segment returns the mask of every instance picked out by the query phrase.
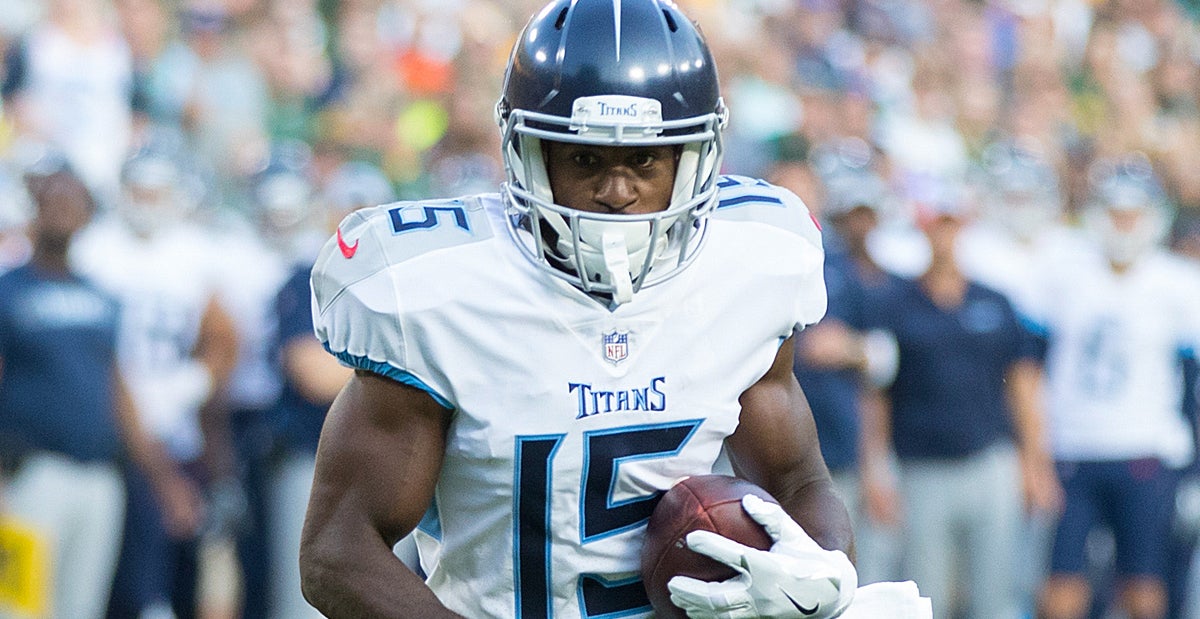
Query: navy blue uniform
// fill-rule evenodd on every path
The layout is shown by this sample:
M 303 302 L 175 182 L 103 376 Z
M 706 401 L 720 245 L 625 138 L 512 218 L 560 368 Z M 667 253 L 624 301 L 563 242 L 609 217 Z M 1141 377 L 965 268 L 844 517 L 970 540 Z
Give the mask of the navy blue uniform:
M 1005 375 L 1014 362 L 1034 355 L 1034 341 L 1022 327 L 1008 299 L 990 288 L 970 283 L 963 302 L 957 308 L 945 309 L 936 306 L 914 280 L 898 280 L 873 320 L 896 335 L 900 360 L 896 377 L 889 391 L 892 402 L 892 438 L 899 459 L 954 459 L 970 456 L 1002 440 L 1013 440 L 1014 432 L 1006 398 Z
M 114 389 L 112 369 L 115 365 L 116 332 L 119 312 L 116 301 L 85 280 L 73 275 L 50 276 L 27 264 L 0 276 L 0 359 L 4 360 L 0 375 L 0 432 L 7 455 L 12 456 L 21 451 L 50 451 L 81 461 L 114 461 L 120 453 L 120 440 L 114 412 Z

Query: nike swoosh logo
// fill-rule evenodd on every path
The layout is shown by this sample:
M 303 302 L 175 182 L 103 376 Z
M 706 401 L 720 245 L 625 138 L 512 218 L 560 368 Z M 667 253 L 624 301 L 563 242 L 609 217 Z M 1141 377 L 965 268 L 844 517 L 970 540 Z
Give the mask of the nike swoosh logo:
M 343 256 L 347 259 L 352 258 L 356 253 L 359 243 L 357 239 L 353 245 L 346 244 L 339 227 L 336 233 L 336 237 L 339 248 Z
M 815 605 L 810 609 L 803 606 L 794 599 L 788 592 L 781 590 L 787 598 L 802 615 L 809 616 L 816 614 L 820 610 L 820 605 L 819 603 Z

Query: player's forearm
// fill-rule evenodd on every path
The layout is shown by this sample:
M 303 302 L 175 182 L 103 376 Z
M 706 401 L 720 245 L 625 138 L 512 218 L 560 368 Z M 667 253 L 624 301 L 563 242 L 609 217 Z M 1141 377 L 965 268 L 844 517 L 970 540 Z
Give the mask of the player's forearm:
M 302 591 L 306 600 L 323 614 L 331 619 L 366 617 L 385 619 L 418 617 L 441 618 L 461 617 L 445 607 L 417 575 L 410 570 L 378 540 L 354 544 L 343 541 L 334 543 L 316 540 L 302 542 L 300 560 Z
M 1008 396 L 1019 448 L 1024 458 L 1037 460 L 1050 458 L 1045 432 L 1045 426 L 1041 408 L 1041 370 L 1033 361 L 1019 361 L 1008 371 Z
M 789 515 L 823 548 L 830 550 L 842 550 L 853 562 L 856 557 L 852 522 L 845 504 L 838 494 L 832 481 L 827 478 L 807 483 L 791 493 L 776 497 Z

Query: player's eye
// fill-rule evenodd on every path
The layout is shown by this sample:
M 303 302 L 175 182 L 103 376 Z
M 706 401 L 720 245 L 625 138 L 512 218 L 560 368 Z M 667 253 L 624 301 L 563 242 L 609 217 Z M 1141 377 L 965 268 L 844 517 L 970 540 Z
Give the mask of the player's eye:
M 640 151 L 631 156 L 631 162 L 635 168 L 647 168 L 652 167 L 657 160 L 657 157 L 655 153 L 650 151 Z
M 572 154 L 571 161 L 577 166 L 586 168 L 595 166 L 599 162 L 599 158 L 590 152 L 582 151 Z

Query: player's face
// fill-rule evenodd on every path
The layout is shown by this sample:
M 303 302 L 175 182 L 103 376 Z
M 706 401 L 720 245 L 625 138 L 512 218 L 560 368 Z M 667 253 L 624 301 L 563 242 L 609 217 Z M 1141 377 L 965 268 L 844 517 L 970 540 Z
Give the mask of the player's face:
M 1109 209 L 1108 215 L 1113 225 L 1114 230 L 1122 234 L 1129 234 L 1134 232 L 1139 226 L 1143 219 L 1143 211 L 1140 209 Z
M 31 232 L 40 243 L 57 248 L 64 248 L 72 236 L 90 220 L 92 213 L 92 205 L 86 189 L 79 182 L 65 179 L 61 176 L 53 176 L 46 182 L 50 183 L 37 198 L 37 215 L 31 226 Z
M 652 213 L 665 210 L 669 206 L 676 169 L 675 149 L 670 146 L 600 146 L 559 142 L 546 142 L 545 156 L 550 184 L 555 203 L 586 212 L 638 214 Z

